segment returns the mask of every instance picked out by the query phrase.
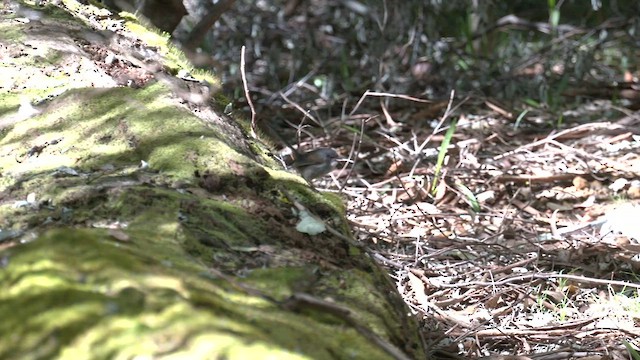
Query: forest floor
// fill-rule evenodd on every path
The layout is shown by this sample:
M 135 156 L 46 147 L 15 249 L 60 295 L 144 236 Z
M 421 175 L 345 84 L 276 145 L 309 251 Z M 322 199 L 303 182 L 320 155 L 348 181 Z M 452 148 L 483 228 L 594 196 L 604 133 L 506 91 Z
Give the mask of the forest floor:
M 536 103 L 524 97 L 498 102 L 495 96 L 448 88 L 434 79 L 429 61 L 403 55 L 410 44 L 388 45 L 376 60 L 346 50 L 370 29 L 354 25 L 353 33 L 347 33 L 341 21 L 354 24 L 357 10 L 317 6 L 278 19 L 270 9 L 254 7 L 251 27 L 238 14 L 248 9 L 231 11 L 216 28 L 217 40 L 229 47 L 228 58 L 219 58 L 221 69 L 238 68 L 240 41 L 250 27 L 255 35 L 248 47 L 248 87 L 258 108 L 258 117 L 296 138 L 298 147 L 333 146 L 347 161 L 317 186 L 325 191 L 341 193 L 348 202 L 348 216 L 357 239 L 375 252 L 377 261 L 388 269 L 406 303 L 422 322 L 426 342 L 434 354 L 478 358 L 507 359 L 506 355 L 522 355 L 517 359 L 628 359 L 628 347 L 640 347 L 640 277 L 640 238 L 640 118 L 635 102 L 604 95 L 577 98 L 571 90 L 559 93 L 554 106 Z M 540 64 L 532 64 L 519 80 L 526 82 L 545 75 Z M 227 89 L 243 87 L 239 77 L 225 72 Z M 633 74 L 621 74 L 620 79 L 634 84 Z M 318 59 L 303 57 L 325 51 L 329 54 Z M 267 32 L 265 23 L 276 24 Z M 350 66 L 360 71 L 341 71 Z M 426 90 L 440 87 L 440 93 Z

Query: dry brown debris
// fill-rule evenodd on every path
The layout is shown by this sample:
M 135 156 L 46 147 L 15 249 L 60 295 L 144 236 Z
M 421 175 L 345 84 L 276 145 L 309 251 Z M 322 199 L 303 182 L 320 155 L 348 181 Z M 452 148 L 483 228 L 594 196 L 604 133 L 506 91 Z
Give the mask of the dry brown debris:
M 528 354 L 537 359 L 598 358 L 618 358 L 626 353 L 622 341 L 634 343 L 640 338 L 640 306 L 637 276 L 640 264 L 637 254 L 640 247 L 637 226 L 623 227 L 640 219 L 637 191 L 640 174 L 640 115 L 630 114 L 636 120 L 585 123 L 573 122 L 560 129 L 514 129 L 513 124 L 493 111 L 475 110 L 483 115 L 457 115 L 462 119 L 451 146 L 439 179 L 434 178 L 435 153 L 441 141 L 433 141 L 434 133 L 418 132 L 408 124 L 397 124 L 396 132 L 380 134 L 377 147 L 360 151 L 354 161 L 358 170 L 371 153 L 371 160 L 386 158 L 390 171 L 376 175 L 367 170 L 358 171 L 347 180 L 336 173 L 338 181 L 346 182 L 343 192 L 349 197 L 349 218 L 358 238 L 376 249 L 377 260 L 388 268 L 406 302 L 423 319 L 430 348 L 445 350 L 472 358 L 494 354 Z M 480 206 L 479 211 L 473 209 L 473 202 L 462 188 L 468 188 Z M 411 144 L 423 144 L 430 137 L 431 141 L 421 148 Z M 611 222 L 625 215 L 630 216 L 621 222 Z

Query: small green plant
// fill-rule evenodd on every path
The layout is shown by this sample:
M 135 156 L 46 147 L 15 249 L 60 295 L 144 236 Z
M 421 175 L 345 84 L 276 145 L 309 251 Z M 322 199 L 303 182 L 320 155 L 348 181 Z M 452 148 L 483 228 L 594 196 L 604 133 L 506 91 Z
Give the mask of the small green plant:
M 560 128 L 564 122 L 564 118 L 562 114 L 560 114 L 556 122 L 556 128 Z
M 557 5 L 555 0 L 548 0 L 549 18 L 549 24 L 553 27 L 551 28 L 556 29 L 558 26 L 560 18 L 560 7 Z
M 541 108 L 541 103 L 531 98 L 526 98 L 522 101 L 526 104 L 535 108 Z
M 433 194 L 435 194 L 439 180 L 440 171 L 441 171 L 447 151 L 454 133 L 456 129 L 457 119 L 453 119 L 449 127 L 441 144 L 438 155 L 437 162 L 435 168 L 434 180 L 432 185 L 431 192 Z
M 457 189 L 462 192 L 465 197 L 466 202 L 469 204 L 474 212 L 480 212 L 481 208 L 480 209 L 480 204 L 476 197 L 470 189 L 461 183 L 457 182 L 455 183 Z
M 623 343 L 629 352 L 629 353 L 634 360 L 640 360 L 640 354 L 629 342 L 625 341 L 623 341 Z
M 515 122 L 514 128 L 517 130 L 522 120 L 526 115 L 529 111 L 530 110 L 525 110 L 521 112 Z

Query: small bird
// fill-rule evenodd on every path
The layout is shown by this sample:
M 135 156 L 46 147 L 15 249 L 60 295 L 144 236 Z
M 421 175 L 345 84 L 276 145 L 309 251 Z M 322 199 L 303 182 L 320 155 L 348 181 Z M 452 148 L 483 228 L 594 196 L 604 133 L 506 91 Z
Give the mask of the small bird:
M 336 165 L 336 160 L 340 157 L 334 149 L 324 147 L 311 150 L 307 152 L 300 152 L 290 147 L 293 152 L 293 161 L 290 165 L 296 169 L 301 175 L 305 179 L 310 182 L 312 180 L 325 175 L 332 171 Z
M 340 157 L 334 149 L 327 147 L 322 147 L 303 152 L 295 148 L 274 128 L 267 126 L 264 131 L 268 134 L 277 139 L 283 144 L 291 150 L 291 154 L 284 159 L 285 164 L 294 168 L 306 180 L 310 182 L 314 179 L 324 176 L 333 170 L 337 164 L 336 160 Z

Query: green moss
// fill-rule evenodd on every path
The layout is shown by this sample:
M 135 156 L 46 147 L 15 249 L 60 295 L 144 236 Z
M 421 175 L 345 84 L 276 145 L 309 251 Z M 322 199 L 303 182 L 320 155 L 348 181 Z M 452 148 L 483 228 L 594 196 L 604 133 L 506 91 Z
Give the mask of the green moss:
M 124 12 L 120 13 L 125 19 L 130 20 L 125 23 L 125 27 L 130 31 L 138 38 L 148 45 L 160 48 L 165 50 L 169 39 L 169 35 L 160 31 L 156 30 L 150 30 L 150 27 L 141 25 L 138 19 L 134 15 Z
M 147 255 L 151 250 L 135 245 L 139 238 L 135 236 L 129 244 L 113 241 L 103 230 L 81 231 L 68 229 L 52 232 L 29 244 L 10 249 L 8 265 L 0 275 L 0 284 L 5 290 L 0 295 L 0 332 L 11 335 L 0 338 L 0 357 L 35 356 L 49 357 L 56 353 L 60 358 L 89 357 L 94 359 L 123 358 L 138 356 L 155 356 L 173 351 L 191 358 L 202 354 L 222 356 L 229 358 L 333 358 L 337 351 L 347 357 L 366 358 L 387 358 L 376 348 L 371 346 L 359 333 L 336 318 L 318 312 L 317 320 L 310 320 L 306 315 L 287 312 L 259 296 L 251 295 L 221 280 L 207 280 L 197 276 L 191 267 L 166 266 L 160 261 Z M 173 252 L 184 255 L 177 246 Z
M 49 170 L 62 166 L 69 166 L 86 170 L 99 168 L 108 163 L 116 166 L 137 165 L 143 160 L 148 162 L 152 169 L 160 171 L 169 178 L 191 179 L 195 170 L 208 168 L 223 176 L 230 173 L 225 160 L 236 158 L 239 162 L 242 157 L 218 139 L 218 134 L 202 124 L 200 120 L 187 112 L 167 105 L 168 90 L 157 84 L 138 91 L 128 88 L 71 90 L 59 97 L 51 111 L 19 123 L 0 142 L 0 148 L 18 148 L 20 153 L 26 153 L 32 144 L 61 139 L 53 148 L 59 151 L 46 151 L 23 162 L 20 171 Z M 0 166 L 8 168 L 15 164 L 15 159 L 0 159 Z
M 21 26 L 16 26 L 15 24 L 5 23 L 0 23 L 0 32 L 2 35 L 0 41 L 5 42 L 19 42 L 26 38 L 25 37 L 24 33 L 21 28 Z
M 263 291 L 268 291 L 270 295 L 279 300 L 283 300 L 290 296 L 296 292 L 309 292 L 310 288 L 313 287 L 318 275 L 308 267 L 288 267 L 284 268 L 254 269 L 244 281 L 249 284 Z
M 35 6 L 33 1 L 28 2 L 23 2 L 23 6 L 27 6 L 34 10 L 41 11 L 45 13 L 47 19 L 58 22 L 58 23 L 63 22 L 70 24 L 78 24 L 79 20 L 67 11 L 62 8 L 51 3 L 47 3 L 43 6 Z
M 179 103 L 164 84 L 150 82 L 143 88 L 73 88 L 91 82 L 86 73 L 47 76 L 48 64 L 70 60 L 63 50 L 27 54 L 20 65 L 8 62 L 0 71 L 13 69 L 15 89 L 30 88 L 18 94 L 0 94 L 0 114 L 16 113 L 22 95 L 33 101 L 52 93 L 59 95 L 42 104 L 42 114 L 7 126 L 0 133 L 0 188 L 6 200 L 0 205 L 0 230 L 17 229 L 23 238 L 6 240 L 0 253 L 2 268 L 0 275 L 0 333 L 11 335 L 0 339 L 0 358 L 70 358 L 87 357 L 99 359 L 176 356 L 187 358 L 388 358 L 348 322 L 328 312 L 303 305 L 294 312 L 279 302 L 300 291 L 354 309 L 354 317 L 364 326 L 374 328 L 376 333 L 402 344 L 402 339 L 413 339 L 413 326 L 401 337 L 396 310 L 386 298 L 387 286 L 377 291 L 378 273 L 370 262 L 339 239 L 325 234 L 313 237 L 297 233 L 287 193 L 336 227 L 345 226 L 341 215 L 345 212 L 339 198 L 314 191 L 299 176 L 278 169 L 279 164 L 270 158 L 259 142 L 249 143 L 249 155 L 234 148 L 240 140 L 208 126 Z M 152 36 L 166 70 L 189 69 L 182 54 L 166 44 L 166 36 L 156 33 Z M 82 22 L 75 19 L 56 23 L 56 35 L 75 36 Z M 73 5 L 77 16 L 95 19 L 95 8 L 64 0 Z M 0 18 L 0 27 L 19 39 L 29 26 L 6 27 Z M 13 207 L 14 201 L 24 200 L 33 193 L 37 201 L 24 207 Z M 77 171 L 77 176 L 58 170 L 62 165 Z M 212 183 L 206 183 L 203 173 L 211 175 Z M 136 32 L 147 31 L 139 26 L 132 26 Z M 150 167 L 138 168 L 142 160 Z
M 4 115 L 8 115 L 8 114 L 16 112 L 19 108 L 21 100 L 21 96 L 17 94 L 8 93 L 4 92 L 0 92 L 0 139 L 2 134 L 7 132 L 3 130 L 4 126 L 1 123 Z

